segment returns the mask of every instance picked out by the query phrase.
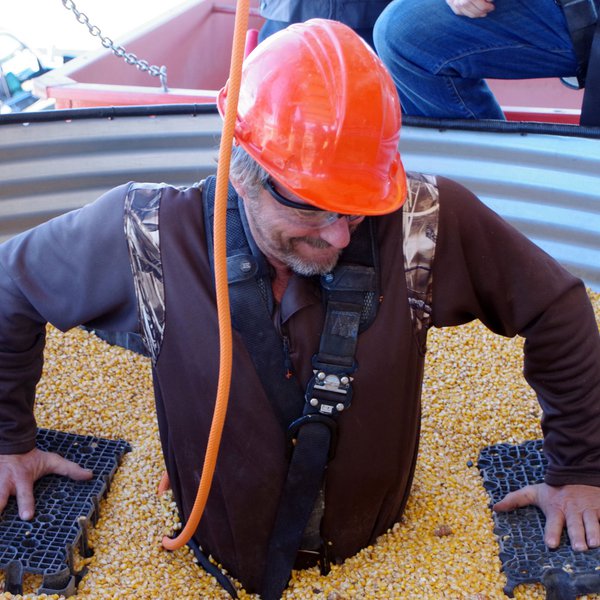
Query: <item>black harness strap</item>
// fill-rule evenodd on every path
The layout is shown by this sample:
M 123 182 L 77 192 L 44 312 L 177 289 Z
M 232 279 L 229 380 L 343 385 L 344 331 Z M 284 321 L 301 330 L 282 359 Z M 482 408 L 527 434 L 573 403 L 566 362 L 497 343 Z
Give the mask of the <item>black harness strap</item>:
M 304 393 L 296 378 L 286 378 L 284 369 L 285 353 L 282 339 L 274 328 L 272 319 L 273 299 L 268 265 L 250 234 L 244 212 L 238 205 L 239 200 L 234 190 L 230 185 L 227 204 L 227 264 L 232 325 L 240 334 L 249 353 L 261 382 L 274 411 L 282 425 L 282 432 L 301 412 Z M 213 233 L 214 199 L 216 178 L 212 176 L 204 180 L 203 195 L 207 241 L 211 263 L 213 263 Z
M 245 216 L 234 190 L 230 186 L 227 207 L 227 266 L 233 327 L 240 333 L 273 408 L 288 435 L 291 451 L 290 463 L 270 541 L 261 597 L 265 600 L 278 600 L 286 587 L 308 523 L 322 488 L 326 466 L 335 448 L 336 417 L 349 406 L 352 398 L 351 375 L 356 369 L 354 358 L 359 332 L 368 327 L 375 317 L 377 309 L 377 293 L 376 246 L 374 238 L 374 221 L 369 219 L 357 230 L 334 272 L 321 278 L 326 302 L 326 316 L 319 351 L 313 359 L 314 374 L 304 394 L 296 379 L 282 376 L 285 360 L 283 343 L 272 322 L 273 299 L 268 268 L 249 231 Z M 203 198 L 209 255 L 212 260 L 215 177 L 209 177 L 203 184 Z
M 271 534 L 266 566 L 260 597 L 264 600 L 279 600 L 288 583 L 305 531 L 323 483 L 324 474 L 327 465 L 332 437 L 329 423 L 317 419 L 301 423 L 295 436 L 295 443 L 283 491 L 281 495 L 275 524 Z
M 229 593 L 231 597 L 237 599 L 238 597 L 236 588 L 232 582 L 221 570 L 218 566 L 209 560 L 195 540 L 192 537 L 187 544 L 192 550 L 201 567 L 209 574 L 213 576 L 225 591 Z
M 278 600 L 288 583 L 299 549 L 308 545 L 308 550 L 318 554 L 322 573 L 328 571 L 327 547 L 323 542 L 318 531 L 306 532 L 307 525 L 313 514 L 317 511 L 315 522 L 320 523 L 323 506 L 317 503 L 323 484 L 327 464 L 335 451 L 338 416 L 350 407 L 352 396 L 352 375 L 357 367 L 354 359 L 359 332 L 368 327 L 376 315 L 378 287 L 376 249 L 374 238 L 374 221 L 369 219 L 355 233 L 351 244 L 343 254 L 339 264 L 333 272 L 322 277 L 321 282 L 326 302 L 326 315 L 318 352 L 313 358 L 313 375 L 306 389 L 303 415 L 289 426 L 288 435 L 293 445 L 291 460 L 270 540 L 261 596 L 262 600 Z M 353 264 L 359 257 L 365 264 Z
M 580 89 L 586 86 L 586 76 L 588 69 L 588 61 L 597 18 L 596 0 L 558 0 L 565 16 L 569 33 L 577 60 L 577 69 L 576 74 Z
M 600 7 L 600 0 L 557 0 L 562 7 L 577 60 L 577 69 L 576 74 L 579 88 L 585 88 L 580 119 L 580 126 L 600 126 L 600 21 L 598 14 Z

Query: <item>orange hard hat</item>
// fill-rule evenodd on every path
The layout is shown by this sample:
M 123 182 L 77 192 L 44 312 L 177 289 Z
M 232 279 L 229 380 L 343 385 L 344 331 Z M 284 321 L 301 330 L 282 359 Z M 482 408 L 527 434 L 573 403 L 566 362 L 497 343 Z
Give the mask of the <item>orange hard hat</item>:
M 406 180 L 398 149 L 401 115 L 397 92 L 389 73 L 372 49 L 350 28 L 336 21 L 313 19 L 302 23 L 292 25 L 268 38 L 256 47 L 244 61 L 235 134 L 235 139 L 272 177 L 299 198 L 321 209 L 348 214 L 377 215 L 392 212 L 401 206 L 406 197 Z M 219 92 L 217 104 L 222 115 L 227 97 L 227 85 Z

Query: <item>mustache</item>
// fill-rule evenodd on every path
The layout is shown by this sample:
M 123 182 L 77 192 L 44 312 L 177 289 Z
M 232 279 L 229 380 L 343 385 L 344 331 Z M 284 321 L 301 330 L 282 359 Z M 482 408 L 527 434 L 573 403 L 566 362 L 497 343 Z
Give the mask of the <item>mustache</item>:
M 322 239 L 308 236 L 303 236 L 299 237 L 295 237 L 290 239 L 290 243 L 293 245 L 299 242 L 303 242 L 312 247 L 316 249 L 327 249 L 333 247 L 328 242 Z

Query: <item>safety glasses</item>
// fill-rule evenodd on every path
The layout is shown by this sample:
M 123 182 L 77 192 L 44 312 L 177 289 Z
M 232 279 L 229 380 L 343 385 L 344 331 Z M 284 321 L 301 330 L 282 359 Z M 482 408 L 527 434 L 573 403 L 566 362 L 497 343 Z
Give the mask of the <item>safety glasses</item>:
M 289 219 L 298 225 L 317 229 L 325 227 L 334 223 L 339 219 L 344 218 L 350 223 L 363 218 L 363 215 L 350 215 L 334 212 L 326 211 L 318 207 L 303 203 L 297 202 L 284 196 L 278 192 L 270 178 L 266 178 L 263 186 L 278 203 L 288 208 L 293 210 L 289 212 Z

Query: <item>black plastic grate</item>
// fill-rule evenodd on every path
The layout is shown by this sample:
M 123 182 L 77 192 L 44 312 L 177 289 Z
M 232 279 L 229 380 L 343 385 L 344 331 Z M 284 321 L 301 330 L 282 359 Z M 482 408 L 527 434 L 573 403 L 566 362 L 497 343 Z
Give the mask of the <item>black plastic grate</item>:
M 110 482 L 124 453 L 131 450 L 128 442 L 73 434 L 38 428 L 36 444 L 39 449 L 55 452 L 94 472 L 94 477 L 90 481 L 77 482 L 65 477 L 54 475 L 45 476 L 36 482 L 34 490 L 36 506 L 35 517 L 30 521 L 23 521 L 18 517 L 16 499 L 12 496 L 0 518 L 0 568 L 5 573 L 5 590 L 14 594 L 22 594 L 23 573 L 42 574 L 43 580 L 37 594 L 58 594 L 66 596 L 75 594 L 77 585 L 84 573 L 75 571 L 73 551 L 78 546 L 81 555 L 86 557 L 92 554 L 87 541 L 87 525 L 97 523 L 100 499 L 108 492 Z
M 558 600 L 574 600 L 578 595 L 600 592 L 600 548 L 581 552 L 572 551 L 567 535 L 563 532 L 559 548 L 551 550 L 546 547 L 543 538 L 545 518 L 541 510 L 532 505 L 506 513 L 494 513 L 495 533 L 498 537 L 500 557 L 507 580 L 504 592 L 512 598 L 514 589 L 519 584 L 540 582 L 545 586 L 547 599 Z M 499 444 L 486 447 L 481 450 L 478 463 L 484 486 L 491 498 L 492 504 L 502 499 L 508 493 L 529 484 L 542 483 L 548 462 L 543 453 L 541 440 L 532 440 L 520 445 Z

